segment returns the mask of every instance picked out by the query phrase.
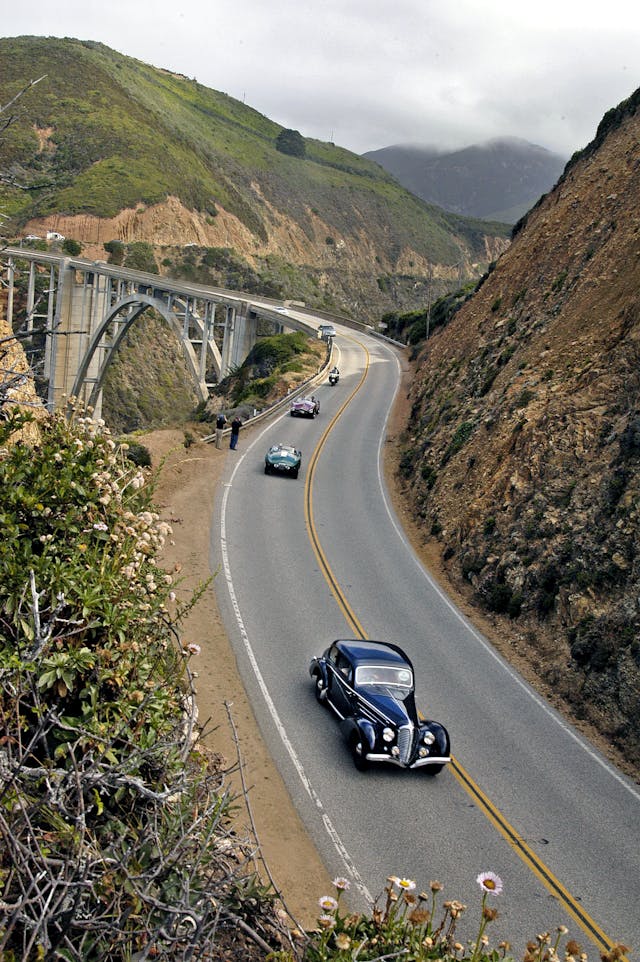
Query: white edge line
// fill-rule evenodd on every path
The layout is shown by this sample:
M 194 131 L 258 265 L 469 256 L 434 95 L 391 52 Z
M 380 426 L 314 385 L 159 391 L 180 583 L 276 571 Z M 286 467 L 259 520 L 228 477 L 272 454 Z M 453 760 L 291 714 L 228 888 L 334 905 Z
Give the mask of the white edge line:
M 281 418 L 277 418 L 265 427 L 240 457 L 233 470 L 229 481 L 225 484 L 221 508 L 220 539 L 223 572 L 239 632 L 257 682 L 276 729 L 300 779 L 304 788 L 320 814 L 325 829 L 346 871 L 352 878 L 356 886 L 369 904 L 373 904 L 374 900 L 328 815 L 318 794 L 311 783 L 282 723 L 259 666 L 243 621 L 233 582 L 227 547 L 226 532 L 226 512 L 228 499 L 236 473 L 245 458 L 262 437 Z
M 430 587 L 458 620 L 484 649 L 521 688 L 533 702 L 549 716 L 569 737 L 581 747 L 583 751 L 631 794 L 639 802 L 640 794 L 622 775 L 580 738 L 578 734 L 561 719 L 540 696 L 531 689 L 517 673 L 476 630 L 462 614 L 434 580 L 416 554 L 398 523 L 389 503 L 383 477 L 382 460 L 382 451 L 386 436 L 388 422 L 395 398 L 395 393 L 388 409 L 378 447 L 378 479 L 387 514 L 397 534 Z M 399 370 L 400 366 L 397 356 L 393 355 Z

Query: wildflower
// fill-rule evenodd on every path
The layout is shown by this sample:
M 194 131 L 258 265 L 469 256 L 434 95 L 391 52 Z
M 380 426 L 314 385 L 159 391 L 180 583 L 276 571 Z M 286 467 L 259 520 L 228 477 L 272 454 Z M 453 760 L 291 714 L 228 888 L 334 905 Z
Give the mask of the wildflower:
M 401 889 L 405 891 L 409 891 L 413 890 L 416 886 L 415 881 L 409 879 L 403 878 L 395 880 L 395 884 Z
M 339 950 L 346 950 L 350 947 L 351 941 L 350 937 L 346 933 L 342 932 L 335 936 L 335 941 L 336 945 Z
M 348 879 L 341 877 L 336 877 L 332 883 L 337 890 L 342 891 L 347 891 L 350 887 L 350 883 Z
M 193 655 L 199 655 L 201 652 L 201 646 L 195 643 L 190 643 L 186 646 L 185 650 L 189 653 Z M 326 907 L 325 905 L 321 907 Z
M 96 530 L 101 531 L 106 531 L 108 530 L 108 526 L 103 522 L 97 522 L 93 524 L 93 528 Z
M 484 905 L 482 913 L 483 918 L 487 921 L 494 921 L 497 917 L 498 913 L 497 909 Z
M 476 880 L 484 893 L 488 893 L 494 895 L 498 895 L 502 893 L 503 887 L 503 883 L 501 878 L 493 872 L 483 872 L 478 875 Z
M 459 942 L 455 942 L 453 948 L 456 953 L 463 953 L 464 951 L 464 946 Z
M 425 948 L 429 949 L 429 948 L 433 947 L 434 941 L 432 937 L 428 936 L 426 936 L 422 942 L 422 944 Z
M 409 914 L 409 922 L 413 925 L 421 925 L 429 921 L 430 913 L 427 909 L 416 908 Z
M 326 912 L 332 912 L 336 911 L 338 907 L 338 903 L 334 897 L 330 896 L 324 896 L 319 899 L 319 906 Z
M 581 952 L 581 946 L 574 940 L 569 940 L 566 945 L 566 952 L 570 955 L 575 956 L 579 956 Z
M 561 925 L 557 927 L 557 932 L 561 935 L 565 935 L 568 933 L 568 929 L 566 925 Z
M 433 893 L 440 891 L 443 889 L 443 884 L 438 881 L 431 881 L 430 884 L 430 888 Z
M 172 592 L 169 592 L 168 598 L 170 602 L 175 602 L 176 599 L 176 595 L 174 591 L 170 591 Z
M 328 929 L 333 928 L 336 923 L 334 917 L 330 915 L 322 914 L 318 921 L 321 928 Z

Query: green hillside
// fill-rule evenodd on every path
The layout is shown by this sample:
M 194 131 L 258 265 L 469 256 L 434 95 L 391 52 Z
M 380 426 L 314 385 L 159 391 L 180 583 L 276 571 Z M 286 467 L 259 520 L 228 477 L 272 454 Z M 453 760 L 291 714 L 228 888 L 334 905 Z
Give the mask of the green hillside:
M 310 210 L 343 235 L 360 235 L 366 230 L 370 243 L 393 262 L 407 246 L 434 263 L 454 264 L 463 253 L 474 261 L 486 259 L 485 236 L 506 237 L 507 227 L 467 220 L 432 207 L 407 192 L 378 165 L 330 143 L 304 139 L 305 157 L 290 156 L 275 148 L 281 127 L 245 104 L 183 76 L 176 75 L 122 55 L 98 43 L 68 39 L 23 37 L 0 39 L 0 91 L 4 104 L 29 82 L 44 75 L 44 79 L 21 99 L 11 134 L 0 141 L 0 169 L 10 169 L 23 185 L 37 189 L 2 188 L 0 202 L 18 226 L 31 218 L 56 213 L 86 213 L 108 218 L 135 204 L 152 205 L 174 194 L 189 208 L 215 218 L 218 205 L 237 216 L 261 242 L 267 238 L 271 209 L 283 210 L 311 235 Z

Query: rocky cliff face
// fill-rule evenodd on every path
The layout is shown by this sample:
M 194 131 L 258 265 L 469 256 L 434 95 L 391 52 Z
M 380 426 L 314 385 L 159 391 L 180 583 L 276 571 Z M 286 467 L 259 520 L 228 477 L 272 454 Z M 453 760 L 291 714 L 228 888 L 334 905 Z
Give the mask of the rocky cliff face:
M 459 265 L 434 262 L 410 245 L 386 248 L 372 232 L 364 228 L 341 232 L 309 208 L 306 214 L 313 230 L 306 229 L 283 209 L 277 210 L 263 199 L 265 238 L 257 238 L 236 215 L 219 206 L 216 218 L 187 209 L 178 197 L 169 197 L 165 202 L 123 210 L 111 219 L 85 214 L 56 214 L 29 220 L 23 230 L 24 235 L 46 236 L 47 231 L 55 231 L 82 244 L 82 258 L 105 259 L 104 243 L 117 239 L 125 245 L 143 241 L 153 246 L 158 269 L 163 273 L 174 274 L 176 261 L 185 248 L 228 248 L 252 268 L 267 274 L 271 273 L 270 257 L 290 265 L 298 274 L 282 292 L 283 297 L 302 297 L 308 304 L 343 313 L 374 323 L 389 309 L 412 310 L 425 304 L 431 276 L 436 295 L 454 288 L 459 284 Z M 489 230 L 479 235 L 475 247 L 470 248 L 463 237 L 458 238 L 466 262 L 465 273 L 470 276 L 499 256 L 508 247 L 508 240 Z M 256 195 L 262 194 L 258 184 L 253 185 Z
M 415 516 L 422 522 L 426 538 L 437 541 L 451 579 L 478 604 L 508 625 L 514 646 L 525 653 L 545 681 L 583 717 L 593 723 L 637 766 L 640 760 L 640 117 L 638 93 L 606 117 L 593 144 L 569 166 L 558 186 L 540 202 L 480 288 L 446 329 L 431 339 L 418 362 L 400 472 Z

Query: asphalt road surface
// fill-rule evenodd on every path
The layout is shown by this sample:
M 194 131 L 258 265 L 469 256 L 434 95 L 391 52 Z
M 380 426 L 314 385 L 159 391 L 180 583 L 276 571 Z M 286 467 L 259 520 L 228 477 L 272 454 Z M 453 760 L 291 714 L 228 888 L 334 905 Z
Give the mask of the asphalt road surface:
M 293 418 L 286 413 L 242 433 L 218 500 L 212 538 L 212 564 L 223 568 L 215 583 L 220 608 L 261 728 L 297 806 L 330 872 L 352 878 L 351 901 L 358 908 L 381 893 L 389 873 L 414 879 L 422 890 L 435 878 L 444 884 L 442 898 L 459 899 L 468 907 L 457 933 L 463 942 L 477 935 L 481 900 L 476 874 L 490 869 L 502 878 L 505 890 L 493 903 L 501 915 L 487 932 L 493 944 L 507 938 L 520 958 L 527 940 L 563 924 L 591 957 L 618 940 L 628 945 L 634 958 L 640 947 L 640 790 L 601 756 L 511 669 L 443 594 L 414 555 L 389 504 L 381 467 L 386 422 L 399 382 L 399 364 L 392 349 L 376 339 L 338 327 L 340 383 L 332 388 L 326 380 L 313 389 L 322 407 L 316 420 Z M 356 772 L 333 715 L 316 703 L 308 671 L 309 660 L 336 638 L 360 636 L 400 643 L 415 664 L 418 705 L 424 715 L 443 722 L 450 731 L 454 763 L 436 777 L 389 767 Z M 299 480 L 264 474 L 264 453 L 273 442 L 292 443 L 304 452 Z

